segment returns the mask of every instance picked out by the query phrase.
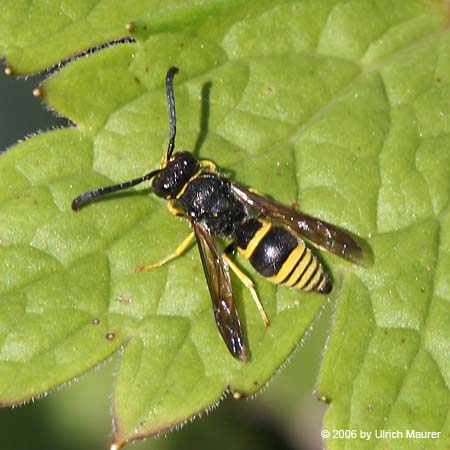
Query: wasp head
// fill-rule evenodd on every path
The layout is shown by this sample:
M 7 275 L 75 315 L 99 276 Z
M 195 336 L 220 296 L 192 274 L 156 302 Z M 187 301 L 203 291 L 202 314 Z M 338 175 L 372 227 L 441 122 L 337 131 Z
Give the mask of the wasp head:
M 154 178 L 152 182 L 153 189 L 156 195 L 166 199 L 174 199 L 190 179 L 199 169 L 199 164 L 192 154 L 185 151 L 175 153 L 166 163 L 166 164 Z

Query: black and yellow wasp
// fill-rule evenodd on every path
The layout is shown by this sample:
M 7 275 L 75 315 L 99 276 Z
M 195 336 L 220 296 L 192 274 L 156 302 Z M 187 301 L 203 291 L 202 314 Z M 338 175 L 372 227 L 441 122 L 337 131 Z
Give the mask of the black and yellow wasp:
M 318 247 L 356 263 L 362 262 L 362 250 L 357 241 L 340 228 L 286 206 L 248 189 L 221 175 L 214 163 L 208 160 L 196 160 L 191 152 L 183 151 L 174 153 L 176 130 L 176 120 L 173 81 L 178 69 L 172 66 L 166 74 L 166 91 L 168 103 L 170 136 L 167 152 L 161 163 L 161 167 L 139 178 L 113 186 L 98 188 L 82 194 L 73 200 L 72 209 L 77 210 L 85 203 L 95 197 L 131 187 L 143 182 L 152 180 L 153 193 L 167 200 L 169 209 L 175 214 L 185 216 L 189 221 L 193 230 L 174 252 L 156 264 L 136 267 L 137 271 L 152 269 L 160 266 L 183 253 L 195 237 L 213 304 L 215 322 L 225 343 L 233 356 L 243 361 L 249 358 L 237 310 L 234 302 L 229 269 L 231 268 L 250 291 L 265 324 L 269 322 L 251 280 L 236 266 L 229 256 L 236 250 L 249 261 L 256 271 L 271 282 L 308 291 L 326 294 L 332 290 L 332 283 L 322 264 L 305 244 L 303 237 Z M 215 237 L 231 238 L 232 242 L 221 255 L 215 244 Z

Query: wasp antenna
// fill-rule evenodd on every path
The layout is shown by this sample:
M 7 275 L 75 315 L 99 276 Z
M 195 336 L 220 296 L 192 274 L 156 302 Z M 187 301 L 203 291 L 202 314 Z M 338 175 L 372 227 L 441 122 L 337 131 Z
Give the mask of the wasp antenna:
M 171 67 L 168 71 L 166 77 L 166 91 L 168 104 L 169 120 L 169 126 L 170 132 L 168 148 L 165 160 L 165 164 L 171 157 L 174 149 L 175 144 L 176 130 L 176 120 L 175 101 L 173 87 L 173 81 L 174 77 L 178 72 L 178 67 Z
M 145 181 L 149 180 L 159 173 L 160 169 L 147 173 L 147 174 L 139 178 L 134 179 L 130 181 L 110 186 L 98 188 L 84 193 L 75 198 L 72 202 L 71 206 L 74 211 L 78 211 L 82 205 L 94 198 L 111 193 L 117 191 L 129 188 Z

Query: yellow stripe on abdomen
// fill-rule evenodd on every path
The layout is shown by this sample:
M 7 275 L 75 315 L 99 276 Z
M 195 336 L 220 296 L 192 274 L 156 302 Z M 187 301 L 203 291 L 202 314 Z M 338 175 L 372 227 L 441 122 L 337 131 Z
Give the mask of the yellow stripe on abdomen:
M 271 223 L 267 221 L 262 219 L 257 219 L 262 225 L 251 239 L 246 248 L 244 249 L 237 247 L 238 251 L 245 259 L 249 260 L 257 246 L 270 229 L 271 229 L 272 225 Z
M 323 270 L 321 266 L 317 263 L 315 271 L 311 277 L 310 276 L 310 281 L 306 283 L 303 289 L 307 291 L 311 291 L 315 286 L 318 291 L 320 281 L 323 276 Z
M 297 245 L 289 255 L 288 257 L 277 274 L 272 276 L 268 278 L 271 282 L 278 284 L 286 284 L 286 279 L 301 259 L 304 257 L 305 247 L 304 245 Z
M 303 241 L 299 240 L 297 247 L 293 250 L 284 263 L 279 272 L 275 275 L 266 279 L 276 284 L 280 284 L 302 290 L 307 291 L 315 290 L 319 292 L 324 288 L 328 278 L 322 266 L 317 259 L 306 246 Z
M 300 276 L 296 282 L 294 280 L 294 284 L 293 286 L 300 289 L 307 290 L 306 288 L 309 283 L 309 282 L 315 273 L 319 268 L 319 264 L 316 258 L 314 258 L 311 254 L 311 259 L 309 264 L 302 274 Z

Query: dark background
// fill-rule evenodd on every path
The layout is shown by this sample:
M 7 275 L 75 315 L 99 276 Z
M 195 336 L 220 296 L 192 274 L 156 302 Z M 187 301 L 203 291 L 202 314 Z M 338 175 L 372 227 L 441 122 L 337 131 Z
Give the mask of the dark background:
M 167 437 L 140 442 L 131 449 L 170 449 L 261 450 L 269 449 L 286 450 L 321 450 L 320 429 L 325 406 L 314 399 L 313 391 L 332 308 L 328 303 L 320 320 L 316 321 L 314 330 L 284 369 L 255 400 L 226 400 L 210 413 L 185 425 L 181 430 L 168 433 Z M 0 450 L 6 450 L 98 450 L 108 448 L 111 434 L 110 396 L 114 370 L 118 363 L 118 357 L 108 363 L 84 376 L 77 382 L 73 382 L 43 398 L 19 407 L 0 409 Z M 4 65 L 0 66 L 0 152 L 14 150 L 11 146 L 28 136 L 54 128 L 68 125 L 68 121 L 48 111 L 39 99 L 33 97 L 32 91 L 47 74 L 21 79 L 4 75 Z

